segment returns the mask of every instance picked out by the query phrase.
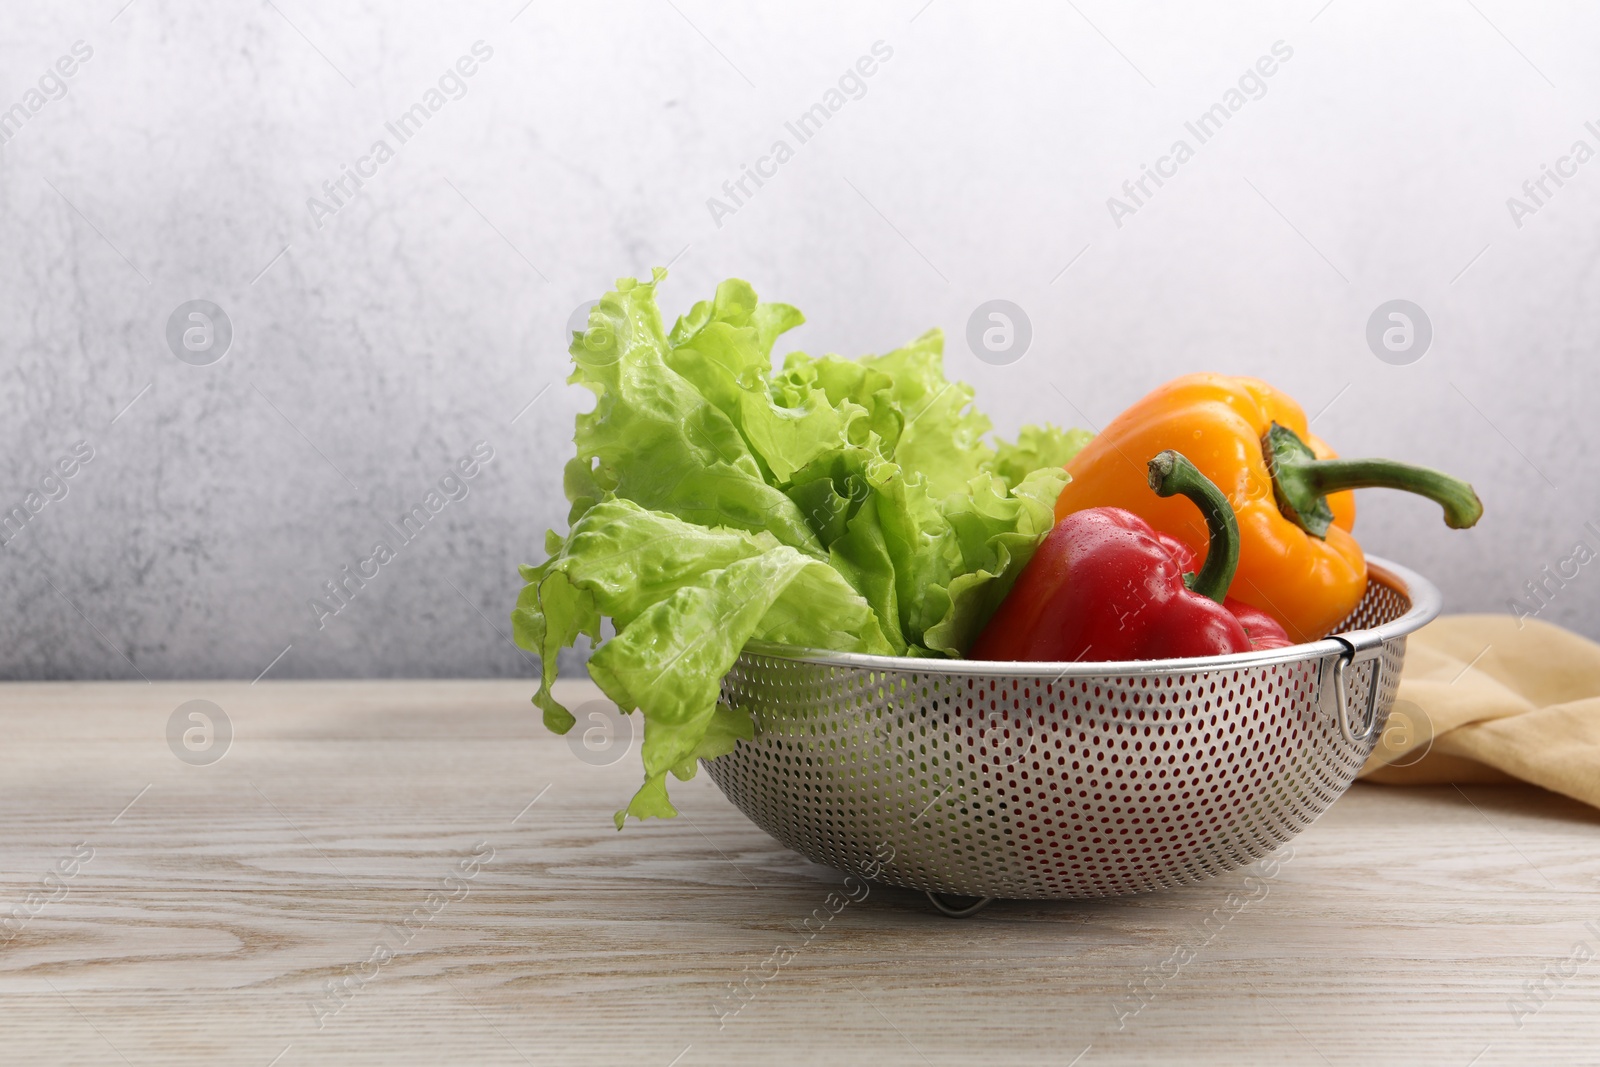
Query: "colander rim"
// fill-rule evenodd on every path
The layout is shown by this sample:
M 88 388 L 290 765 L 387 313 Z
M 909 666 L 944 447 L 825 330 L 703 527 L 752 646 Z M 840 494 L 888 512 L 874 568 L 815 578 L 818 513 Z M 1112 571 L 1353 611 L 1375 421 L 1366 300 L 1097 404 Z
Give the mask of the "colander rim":
M 795 662 L 884 672 L 1021 678 L 1036 678 L 1048 675 L 1055 678 L 1182 674 L 1249 668 L 1320 659 L 1378 645 L 1408 635 L 1440 615 L 1443 595 L 1433 583 L 1409 568 L 1380 557 L 1367 556 L 1368 582 L 1376 581 L 1405 595 L 1412 605 L 1402 616 L 1374 627 L 1342 632 L 1314 641 L 1281 648 L 1213 656 L 1166 659 L 1080 662 L 1002 661 L 908 657 L 839 652 L 750 641 L 742 653 Z

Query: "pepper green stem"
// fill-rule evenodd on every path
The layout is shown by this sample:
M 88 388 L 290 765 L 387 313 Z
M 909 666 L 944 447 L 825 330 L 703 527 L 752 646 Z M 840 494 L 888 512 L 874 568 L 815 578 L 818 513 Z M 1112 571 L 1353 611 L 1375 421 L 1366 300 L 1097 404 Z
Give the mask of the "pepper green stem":
M 1148 479 L 1151 488 L 1160 496 L 1184 495 L 1198 507 L 1207 525 L 1209 540 L 1204 564 L 1189 584 L 1191 590 L 1222 604 L 1237 568 L 1240 552 L 1240 534 L 1232 506 L 1221 490 L 1180 453 L 1167 449 L 1148 461 Z
M 1263 448 L 1273 480 L 1275 498 L 1283 514 L 1315 537 L 1324 538 L 1333 516 L 1325 497 L 1331 493 L 1365 487 L 1393 488 L 1421 495 L 1442 505 L 1446 525 L 1457 530 L 1473 526 L 1483 514 L 1483 505 L 1470 484 L 1436 470 L 1385 459 L 1317 459 L 1309 447 L 1292 431 L 1274 422 L 1263 440 Z

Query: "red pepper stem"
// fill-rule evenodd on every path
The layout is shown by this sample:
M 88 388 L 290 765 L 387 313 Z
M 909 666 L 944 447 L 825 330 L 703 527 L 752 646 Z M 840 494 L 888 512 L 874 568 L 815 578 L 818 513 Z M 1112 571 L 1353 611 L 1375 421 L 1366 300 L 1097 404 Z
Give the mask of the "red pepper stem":
M 1226 496 L 1181 453 L 1167 449 L 1148 462 L 1148 477 L 1151 488 L 1160 496 L 1184 495 L 1198 507 L 1207 525 L 1209 540 L 1204 564 L 1190 583 L 1190 589 L 1219 603 L 1223 603 L 1236 571 L 1240 553 L 1240 535 L 1234 511 Z
M 1442 505 L 1447 526 L 1456 530 L 1473 526 L 1483 514 L 1483 506 L 1470 484 L 1436 470 L 1385 459 L 1317 459 L 1301 439 L 1286 428 L 1274 423 L 1262 442 L 1273 477 L 1275 495 L 1284 514 L 1314 536 L 1324 537 L 1333 517 L 1324 497 L 1331 493 L 1365 487 L 1393 488 L 1421 495 Z

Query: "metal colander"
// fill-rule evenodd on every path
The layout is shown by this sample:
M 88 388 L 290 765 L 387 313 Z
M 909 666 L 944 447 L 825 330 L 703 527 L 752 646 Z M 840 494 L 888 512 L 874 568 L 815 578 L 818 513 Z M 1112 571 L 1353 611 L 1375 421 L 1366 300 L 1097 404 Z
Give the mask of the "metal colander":
M 838 654 L 751 645 L 723 680 L 721 700 L 755 719 L 756 737 L 706 765 L 723 794 L 772 837 L 817 863 L 887 883 L 926 891 L 942 909 L 956 913 L 938 895 L 990 898 L 1081 898 L 1128 894 L 1191 883 L 1250 863 L 1273 851 L 1313 822 L 1345 791 L 1360 770 L 1386 721 L 1399 679 L 1407 636 L 1439 613 L 1439 591 L 1413 571 L 1371 558 L 1366 595 L 1335 636 L 1289 648 L 1213 657 L 1108 663 L 1008 663 Z

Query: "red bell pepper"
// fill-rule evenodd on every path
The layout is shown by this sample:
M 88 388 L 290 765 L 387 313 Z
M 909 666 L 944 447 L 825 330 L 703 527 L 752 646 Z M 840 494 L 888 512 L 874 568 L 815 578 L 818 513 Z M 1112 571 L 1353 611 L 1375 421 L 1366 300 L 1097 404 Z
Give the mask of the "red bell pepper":
M 1198 573 L 1186 575 L 1194 560 L 1188 549 L 1171 537 L 1156 533 L 1145 521 L 1120 507 L 1090 508 L 1065 515 L 1048 534 L 969 652 L 973 659 L 1053 661 L 1141 660 L 1215 655 L 1290 645 L 1284 629 L 1262 612 L 1236 601 L 1224 601 L 1239 558 L 1239 530 L 1226 496 L 1182 455 L 1169 449 L 1148 462 L 1150 487 L 1161 496 L 1184 495 L 1198 506 L 1210 531 L 1207 556 Z

